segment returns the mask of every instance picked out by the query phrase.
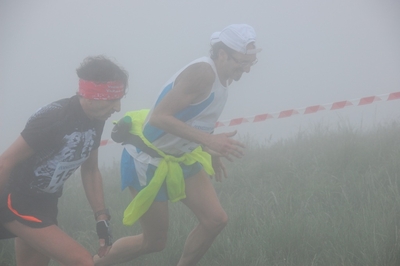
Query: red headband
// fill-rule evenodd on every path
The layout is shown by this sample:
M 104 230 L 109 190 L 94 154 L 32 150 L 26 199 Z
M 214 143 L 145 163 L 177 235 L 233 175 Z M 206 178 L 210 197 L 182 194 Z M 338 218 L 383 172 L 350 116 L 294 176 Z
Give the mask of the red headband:
M 79 82 L 79 89 L 78 94 L 85 98 L 99 100 L 112 100 L 119 99 L 123 97 L 125 93 L 125 86 L 122 82 L 118 81 L 111 81 L 104 83 L 96 83 L 92 81 L 88 81 L 80 79 Z

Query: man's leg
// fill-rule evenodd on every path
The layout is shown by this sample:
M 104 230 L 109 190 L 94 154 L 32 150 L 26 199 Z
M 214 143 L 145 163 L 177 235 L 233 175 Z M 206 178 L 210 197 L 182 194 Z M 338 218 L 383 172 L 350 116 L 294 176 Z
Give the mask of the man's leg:
M 30 265 L 34 266 L 38 265 L 48 265 L 50 258 L 41 253 L 40 253 L 35 249 L 32 248 L 32 247 L 25 243 L 25 241 L 18 237 L 15 240 L 16 263 L 16 265 Z
M 11 232 L 18 236 L 16 240 L 16 245 L 17 265 L 47 265 L 51 257 L 63 265 L 69 266 L 78 265 L 93 265 L 92 256 L 88 251 L 59 228 L 55 225 L 42 228 L 32 228 L 20 223 L 17 220 L 3 225 Z
M 178 264 L 178 266 L 194 265 L 201 259 L 213 242 L 216 236 L 220 233 L 227 223 L 228 218 L 220 203 L 210 179 L 203 169 L 196 175 L 185 180 L 186 190 L 187 197 L 181 201 L 190 208 L 197 217 L 199 221 L 199 223 L 192 231 L 187 238 L 182 255 Z
M 112 265 L 132 260 L 144 254 L 161 251 L 164 249 L 167 241 L 168 223 L 168 202 L 154 202 L 149 209 L 139 220 L 143 233 L 139 235 L 124 237 L 119 239 L 113 243 L 111 249 L 107 255 L 100 259 L 97 255 L 94 257 L 95 265 Z M 135 197 L 137 193 L 134 189 L 130 187 L 133 197 Z

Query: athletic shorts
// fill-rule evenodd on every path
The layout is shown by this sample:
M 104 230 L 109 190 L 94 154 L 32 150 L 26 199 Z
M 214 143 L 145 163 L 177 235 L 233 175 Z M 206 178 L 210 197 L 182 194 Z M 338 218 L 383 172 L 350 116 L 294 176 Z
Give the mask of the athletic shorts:
M 50 197 L 39 197 L 27 196 L 23 194 L 11 192 L 13 193 L 5 193 L 0 196 L 0 239 L 11 238 L 15 237 L 15 235 L 8 231 L 2 224 L 16 220 L 25 225 L 32 228 L 43 228 L 52 225 L 58 225 L 57 221 L 58 207 L 57 209 L 58 198 Z
M 150 181 L 154 175 L 157 167 L 151 164 L 146 165 L 147 167 L 146 174 L 147 182 L 144 186 L 140 184 L 138 175 L 133 157 L 124 149 L 122 153 L 121 162 L 121 190 L 123 190 L 129 186 L 134 188 L 138 192 L 144 188 Z M 182 169 L 183 173 L 185 179 L 195 175 L 204 167 L 199 163 L 197 162 L 192 165 L 186 165 L 182 163 L 180 165 Z M 154 201 L 168 201 L 168 196 L 167 189 L 165 181 L 164 181 Z

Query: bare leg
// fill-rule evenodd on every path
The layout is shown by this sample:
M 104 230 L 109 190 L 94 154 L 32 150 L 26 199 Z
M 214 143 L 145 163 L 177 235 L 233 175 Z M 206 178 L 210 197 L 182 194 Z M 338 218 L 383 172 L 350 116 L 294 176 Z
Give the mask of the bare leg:
M 124 237 L 117 240 L 112 246 L 108 254 L 104 257 L 100 258 L 96 255 L 94 258 L 95 264 L 100 266 L 105 265 L 112 265 L 132 260 L 144 254 L 161 251 L 165 248 L 167 239 L 168 223 L 168 202 L 154 202 L 149 209 L 139 220 L 140 221 L 143 233 L 139 235 Z M 130 187 L 133 198 L 138 193 L 132 188 Z
M 88 251 L 59 228 L 55 225 L 43 228 L 30 228 L 16 221 L 4 224 L 6 228 L 18 236 L 15 243 L 17 260 L 17 265 L 48 265 L 50 258 L 52 258 L 64 265 L 93 265 L 92 256 Z
M 35 266 L 44 265 L 48 265 L 50 258 L 41 253 L 40 253 L 24 242 L 25 241 L 18 237 L 15 240 L 16 261 L 16 265 L 30 265 Z
M 187 196 L 182 202 L 191 209 L 198 219 L 199 223 L 192 231 L 187 238 L 182 255 L 177 266 L 196 265 L 209 248 L 218 234 L 220 233 L 227 223 L 228 219 L 227 215 L 223 209 L 216 194 L 213 186 L 208 175 L 202 170 L 196 176 L 186 179 L 186 194 Z

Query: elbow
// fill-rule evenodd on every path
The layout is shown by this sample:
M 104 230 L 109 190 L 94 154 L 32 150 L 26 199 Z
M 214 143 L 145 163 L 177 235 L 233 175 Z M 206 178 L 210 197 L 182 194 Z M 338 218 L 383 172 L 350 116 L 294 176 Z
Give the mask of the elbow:
M 176 120 L 177 120 L 173 115 L 167 114 L 160 114 L 154 113 L 149 117 L 148 124 L 161 130 L 170 132 L 172 129 L 173 131 L 176 126 Z
M 159 116 L 152 114 L 150 117 L 148 122 L 151 126 L 159 128 L 162 128 L 162 123 L 160 122 L 164 121 Z

